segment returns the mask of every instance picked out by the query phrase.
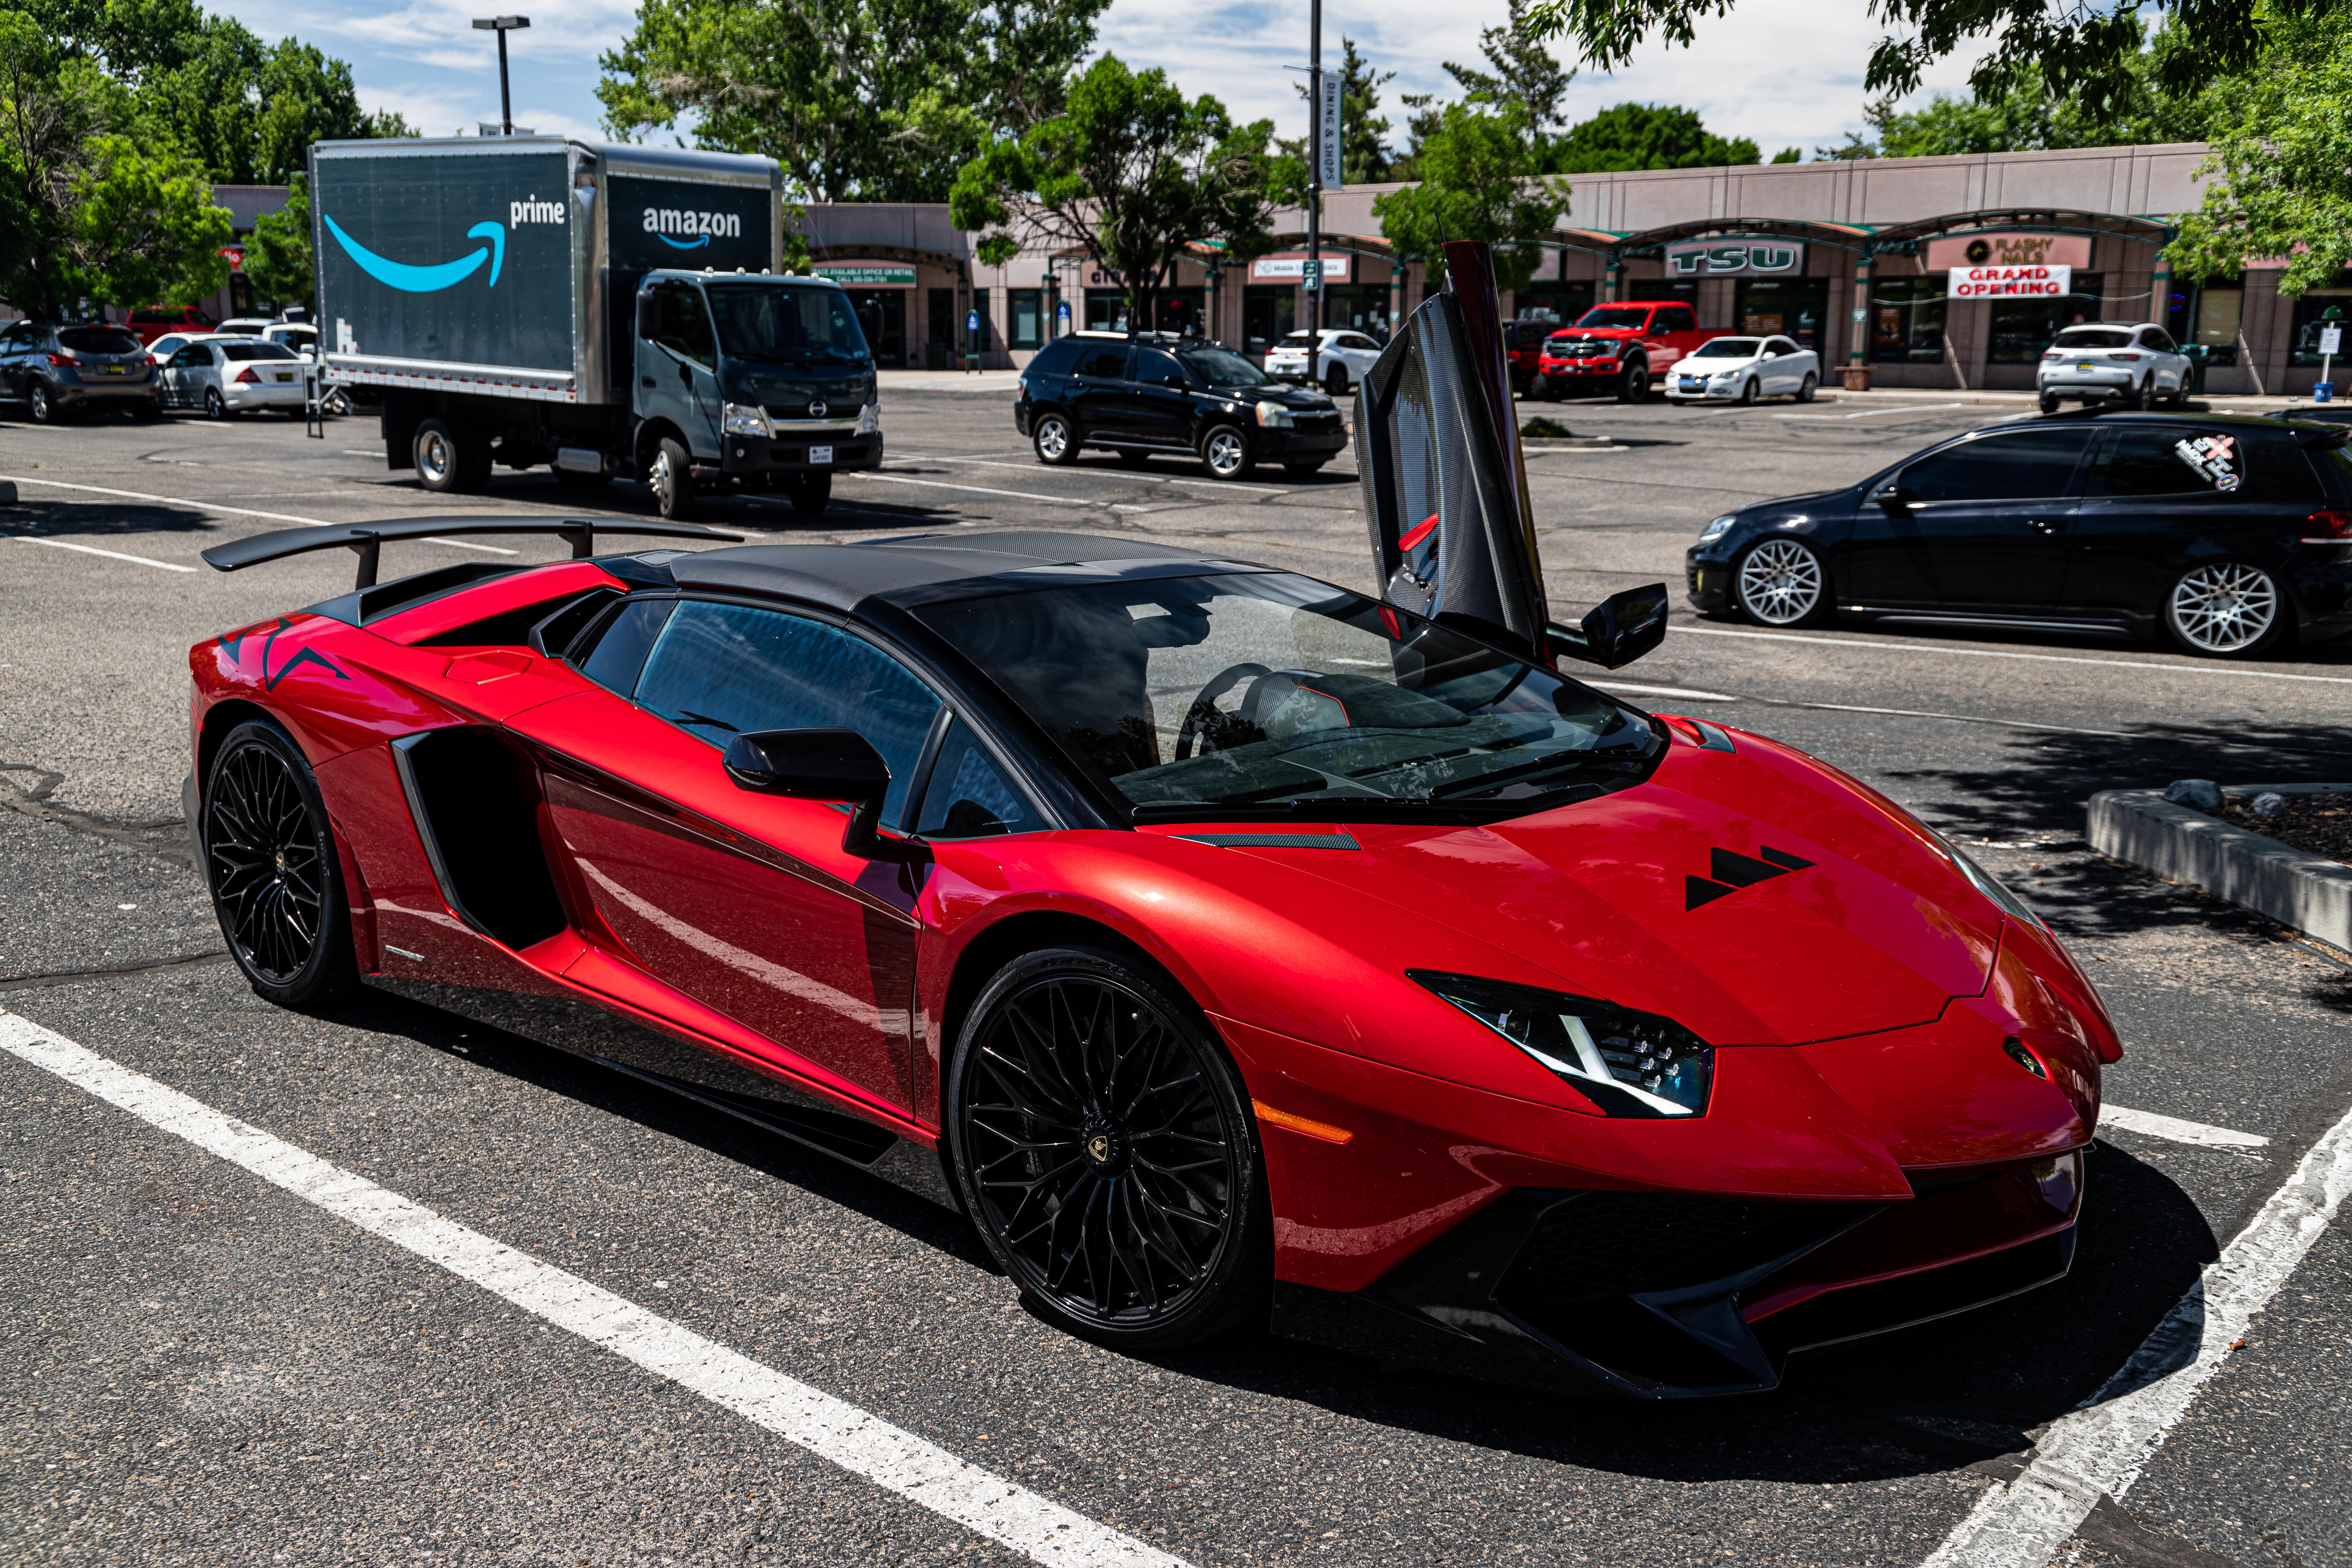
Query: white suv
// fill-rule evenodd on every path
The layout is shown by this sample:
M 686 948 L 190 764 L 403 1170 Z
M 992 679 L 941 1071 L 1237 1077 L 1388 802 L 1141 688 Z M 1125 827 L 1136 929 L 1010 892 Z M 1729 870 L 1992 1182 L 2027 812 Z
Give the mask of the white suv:
M 1314 382 L 1334 396 L 1343 395 L 1370 370 L 1381 353 L 1381 345 L 1365 333 L 1352 329 L 1323 329 L 1316 360 Z M 1263 367 L 1267 376 L 1303 384 L 1308 382 L 1307 353 L 1313 334 L 1304 330 L 1288 333 L 1269 349 Z
M 2042 413 L 2056 413 L 2062 401 L 2115 400 L 2130 408 L 2148 409 L 2162 399 L 2174 408 L 2185 406 L 2193 366 L 2163 328 L 2152 323 L 2102 323 L 2065 327 L 2042 358 L 2036 374 Z

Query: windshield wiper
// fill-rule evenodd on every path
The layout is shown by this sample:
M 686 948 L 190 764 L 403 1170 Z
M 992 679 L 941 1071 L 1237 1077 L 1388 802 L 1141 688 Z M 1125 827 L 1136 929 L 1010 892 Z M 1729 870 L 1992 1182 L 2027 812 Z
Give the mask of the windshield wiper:
M 690 710 L 680 710 L 680 717 L 689 723 L 719 728 L 732 733 L 740 733 L 739 728 L 724 721 L 702 715 Z

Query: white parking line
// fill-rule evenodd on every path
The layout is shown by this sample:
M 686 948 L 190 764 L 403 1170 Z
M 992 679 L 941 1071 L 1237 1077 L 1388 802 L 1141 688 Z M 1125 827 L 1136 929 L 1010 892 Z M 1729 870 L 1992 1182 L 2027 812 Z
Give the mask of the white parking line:
M 1918 645 L 1892 641 L 1877 642 L 1795 634 L 1745 631 L 1728 628 L 1673 625 L 1669 629 L 1675 633 L 1891 651 L 1945 657 L 1969 657 L 2146 669 L 2173 674 L 2233 677 L 2352 685 L 2352 677 L 2332 677 L 2245 669 L 2231 666 L 2212 664 L 2179 665 L 2152 661 L 2051 655 L 2002 650 Z
M 1149 507 L 1100 502 L 1067 498 L 916 479 L 866 470 L 843 473 L 841 477 L 986 494 L 1062 505 L 1123 511 L 1145 511 L 1154 510 Z
M 2047 1428 L 2025 1470 L 2010 1482 L 1994 1482 L 1922 1568 L 2043 1568 L 2088 1518 L 2103 1495 L 2120 1500 L 2335 1216 L 2352 1186 L 2352 1113 L 2324 1134 L 2259 1213 L 2179 1300 L 2121 1369 L 2090 1400 Z
M 1039 1563 L 1059 1568 L 1186 1568 L 1181 1560 L 970 1463 L 865 1411 L 728 1349 L 612 1292 L 513 1248 L 10 1013 L 0 1012 L 0 1048 L 434 1264 L 544 1320 L 709 1399 L 802 1447 Z
M 1779 414 L 1774 416 L 1782 419 L 1841 419 L 1847 420 L 1901 413 L 1910 413 L 1942 410 L 1969 406 L 1962 402 L 1923 405 L 1902 407 L 1869 409 L 1848 414 Z
M 193 573 L 196 568 L 79 544 L 22 534 L 5 535 L 27 543 L 39 544 L 105 557 L 173 572 Z
M 2111 1126 L 2185 1144 L 2206 1147 L 2250 1150 L 2268 1147 L 2269 1138 L 2107 1103 L 2100 1109 L 2099 1124 L 2102 1129 Z
M 12 479 L 15 483 L 38 485 L 75 491 L 194 508 L 232 515 L 246 516 L 307 526 L 332 526 L 321 520 L 228 506 L 207 500 L 166 496 L 45 479 L 0 475 L 0 479 Z
M 1176 485 L 1213 489 L 1270 494 L 1296 493 L 1290 489 L 1282 487 L 1254 486 L 1217 480 L 1187 480 L 1155 475 L 1144 471 L 1124 470 L 1121 477 L 1139 482 Z M 1046 466 L 1041 464 L 1007 461 L 974 457 L 940 457 L 898 454 L 913 461 L 950 462 L 1034 471 Z M 1111 477 L 1097 469 L 1078 471 L 1083 474 L 1099 477 Z

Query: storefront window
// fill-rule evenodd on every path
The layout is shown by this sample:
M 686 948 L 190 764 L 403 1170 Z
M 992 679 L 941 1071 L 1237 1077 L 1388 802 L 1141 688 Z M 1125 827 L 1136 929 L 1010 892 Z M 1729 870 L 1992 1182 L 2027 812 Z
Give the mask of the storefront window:
M 1087 289 L 1085 292 L 1085 311 L 1084 331 L 1124 332 L 1129 330 L 1127 298 L 1124 290 L 1117 289 Z
M 1045 291 L 1041 289 L 1008 289 L 1007 346 L 1013 349 L 1035 349 L 1044 344 L 1046 321 Z
M 1942 277 L 1880 278 L 1870 284 L 1871 324 L 1870 358 L 1875 363 L 1940 363 L 1946 356 L 1944 342 L 1948 280 Z
M 1206 317 L 1206 289 L 1202 288 L 1161 289 L 1155 296 L 1153 302 L 1154 330 L 1178 334 L 1204 332 Z
M 1692 303 L 1695 309 L 1697 285 L 1695 280 L 1676 280 L 1661 278 L 1625 279 L 1621 289 L 1621 298 L 1626 300 L 1679 300 Z
M 1297 289 L 1286 285 L 1244 285 L 1243 312 L 1244 353 L 1261 357 L 1271 344 L 1294 331 L 1297 319 Z
M 2317 366 L 2322 363 L 2320 334 L 2325 326 L 2352 327 L 2352 273 L 2338 273 L 2326 287 L 2312 289 L 2294 300 L 2289 364 Z M 2340 348 L 2335 358 L 2341 362 L 2348 357 Z
M 2186 352 L 2211 365 L 2235 365 L 2238 362 L 2238 341 L 2242 319 L 2243 293 L 2242 274 L 2221 277 L 2202 284 L 2175 278 L 2169 291 L 2164 324 Z
M 1735 285 L 1735 318 L 1739 332 L 1749 334 L 1781 334 L 1791 338 L 1803 349 L 1822 353 L 1821 331 L 1827 313 L 1827 279 L 1739 279 Z
M 1516 316 L 1521 320 L 1556 321 L 1564 325 L 1579 320 L 1596 301 L 1596 287 L 1593 279 L 1538 280 L 1516 296 Z
M 1988 363 L 1998 364 L 2033 364 L 2063 327 L 2102 321 L 2103 278 L 2095 274 L 2074 273 L 2074 293 L 2053 300 L 1998 300 L 1991 302 Z
M 1391 293 L 1384 283 L 1334 285 L 1327 290 L 1323 325 L 1328 329 L 1345 329 L 1360 331 L 1384 343 L 1391 328 L 1389 319 Z

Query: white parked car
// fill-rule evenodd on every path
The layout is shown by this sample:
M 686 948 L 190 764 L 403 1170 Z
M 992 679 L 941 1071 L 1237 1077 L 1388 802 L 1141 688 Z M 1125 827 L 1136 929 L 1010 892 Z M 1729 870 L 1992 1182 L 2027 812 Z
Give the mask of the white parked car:
M 1673 403 L 1726 402 L 1752 405 L 1759 396 L 1788 395 L 1801 402 L 1811 402 L 1820 381 L 1819 355 L 1782 335 L 1761 336 L 1720 336 L 1710 339 L 1677 361 L 1664 377 L 1664 395 Z
M 2127 408 L 2148 409 L 2161 400 L 2177 408 L 2185 406 L 2194 365 L 2163 328 L 2154 323 L 2104 323 L 2073 325 L 2062 331 L 2040 361 L 2037 374 L 2041 410 L 2054 414 L 2063 401 L 2117 401 Z
M 163 406 L 200 410 L 215 420 L 257 409 L 275 408 L 298 416 L 304 412 L 309 365 L 289 346 L 243 337 L 215 336 L 187 342 L 163 363 L 160 372 Z
M 215 331 L 218 334 L 248 337 L 282 344 L 293 350 L 305 360 L 314 358 L 318 331 L 312 323 L 289 321 L 269 321 L 258 318 L 236 318 L 222 323 Z
M 163 364 L 182 348 L 194 342 L 206 341 L 225 335 L 214 331 L 192 331 L 168 332 L 158 337 L 147 345 L 147 351 L 159 365 Z
M 1319 351 L 1316 356 L 1315 383 L 1335 396 L 1347 393 L 1370 370 L 1381 352 L 1381 344 L 1356 329 L 1323 329 Z M 1300 330 L 1286 336 L 1269 349 L 1263 367 L 1268 377 L 1304 384 L 1308 382 L 1308 351 L 1313 333 Z

